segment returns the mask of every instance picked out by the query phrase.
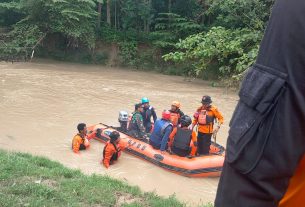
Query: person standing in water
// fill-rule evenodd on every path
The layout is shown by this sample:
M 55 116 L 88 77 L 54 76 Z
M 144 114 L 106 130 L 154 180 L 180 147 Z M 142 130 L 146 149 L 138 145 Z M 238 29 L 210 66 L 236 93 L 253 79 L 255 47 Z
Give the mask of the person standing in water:
M 121 151 L 125 149 L 124 148 L 121 144 L 120 146 L 120 135 L 117 131 L 113 131 L 109 136 L 110 140 L 111 141 L 107 142 L 103 150 L 103 158 L 102 162 L 105 167 L 108 168 L 109 168 L 109 166 L 115 163 L 121 155 Z
M 90 144 L 87 138 L 87 128 L 85 123 L 79 123 L 77 127 L 78 132 L 74 137 L 72 141 L 72 149 L 74 153 L 79 153 L 80 150 L 86 150 L 90 145 Z

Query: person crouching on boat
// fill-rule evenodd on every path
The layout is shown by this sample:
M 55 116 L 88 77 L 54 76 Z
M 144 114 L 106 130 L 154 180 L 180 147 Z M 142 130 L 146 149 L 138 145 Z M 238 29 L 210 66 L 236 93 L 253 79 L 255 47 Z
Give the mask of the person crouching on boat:
M 184 157 L 190 155 L 192 149 L 190 146 L 192 140 L 195 147 L 196 145 L 197 147 L 197 140 L 196 133 L 192 130 L 188 128 L 191 125 L 192 121 L 191 117 L 187 116 L 189 115 L 184 115 L 183 117 L 182 115 L 180 122 L 181 122 L 180 127 L 178 127 L 175 135 L 174 136 L 171 148 L 171 151 L 179 156 Z
M 154 127 L 153 131 L 150 137 L 149 143 L 151 144 L 154 149 L 160 149 L 162 155 L 163 154 L 164 154 L 166 149 L 168 148 L 168 142 L 170 133 L 171 134 L 173 127 L 172 123 L 170 121 L 171 114 L 170 113 L 168 110 L 166 110 L 162 112 L 162 119 L 158 119 L 155 124 Z
M 80 150 L 86 150 L 90 145 L 90 144 L 87 138 L 87 128 L 85 123 L 79 123 L 77 127 L 78 132 L 79 133 L 75 135 L 72 141 L 72 149 L 74 153 L 79 153 Z
M 129 125 L 128 134 L 138 139 L 146 138 L 145 128 L 143 124 L 143 118 L 141 113 L 143 112 L 143 105 L 140 103 L 136 104 L 135 105 L 135 111 L 133 114 Z
M 121 154 L 122 149 L 123 151 L 123 146 L 120 146 L 120 135 L 117 131 L 113 131 L 109 136 L 110 137 L 110 141 L 107 143 L 106 144 L 103 150 L 103 158 L 102 162 L 105 167 L 108 168 L 109 168 L 110 165 L 114 164 L 115 161 L 117 161 Z

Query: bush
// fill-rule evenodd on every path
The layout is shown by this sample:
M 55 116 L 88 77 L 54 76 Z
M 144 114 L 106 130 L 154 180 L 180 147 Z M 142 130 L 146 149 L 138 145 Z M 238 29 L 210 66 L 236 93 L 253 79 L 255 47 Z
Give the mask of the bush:
M 104 52 L 99 51 L 95 53 L 94 56 L 94 63 L 97 64 L 102 64 L 102 65 L 106 64 L 106 63 L 108 59 L 108 54 Z
M 137 42 L 131 41 L 127 41 L 119 43 L 119 50 L 120 48 L 119 55 L 120 57 L 123 65 L 126 66 L 136 66 L 138 69 L 138 61 L 139 61 L 137 53 L 138 49 L 137 46 Z

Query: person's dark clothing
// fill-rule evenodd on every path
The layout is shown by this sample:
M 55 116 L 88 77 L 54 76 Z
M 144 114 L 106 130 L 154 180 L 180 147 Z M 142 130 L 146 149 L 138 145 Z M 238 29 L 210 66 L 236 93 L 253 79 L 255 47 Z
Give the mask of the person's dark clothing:
M 140 112 L 136 111 L 137 112 L 134 112 L 130 122 L 129 127 L 128 134 L 136 138 L 144 138 L 142 137 L 146 134 L 145 131 L 145 127 L 143 125 L 143 118 Z
M 153 118 L 154 123 L 156 122 L 157 118 L 157 117 L 154 107 L 150 106 L 148 108 L 144 108 L 143 113 L 142 111 L 143 122 L 145 129 L 146 133 L 150 133 L 152 126 L 151 118 Z
M 86 146 L 84 144 L 80 144 L 79 150 L 86 150 Z
M 173 141 L 171 149 L 173 153 L 179 155 L 179 156 L 184 157 L 190 154 L 191 149 L 190 144 L 193 137 L 192 138 L 193 131 L 187 128 L 188 127 L 182 128 L 178 127 L 177 130 L 177 131 L 173 139 Z
M 276 207 L 286 191 L 289 181 L 305 151 L 305 49 L 305 1 L 299 0 L 277 0 L 273 8 L 272 14 L 262 42 L 256 63 L 247 73 L 242 84 L 239 94 L 240 99 L 231 120 L 225 161 L 216 196 L 215 207 Z
M 198 146 L 197 151 L 198 149 L 197 153 L 200 155 L 208 155 L 210 150 L 211 140 L 212 134 L 210 133 L 204 133 L 198 132 L 197 141 Z

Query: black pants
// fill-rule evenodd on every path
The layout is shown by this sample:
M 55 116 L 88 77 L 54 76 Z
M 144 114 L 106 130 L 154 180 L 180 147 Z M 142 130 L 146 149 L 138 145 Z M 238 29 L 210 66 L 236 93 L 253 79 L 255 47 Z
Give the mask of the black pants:
M 144 123 L 144 128 L 145 126 L 146 133 L 150 133 L 152 127 L 152 123 L 150 122 L 146 122 L 148 123 Z
M 209 154 L 210 149 L 211 141 L 212 134 L 209 134 L 198 132 L 197 141 L 198 146 L 197 151 L 198 154 L 201 155 L 205 155 Z

